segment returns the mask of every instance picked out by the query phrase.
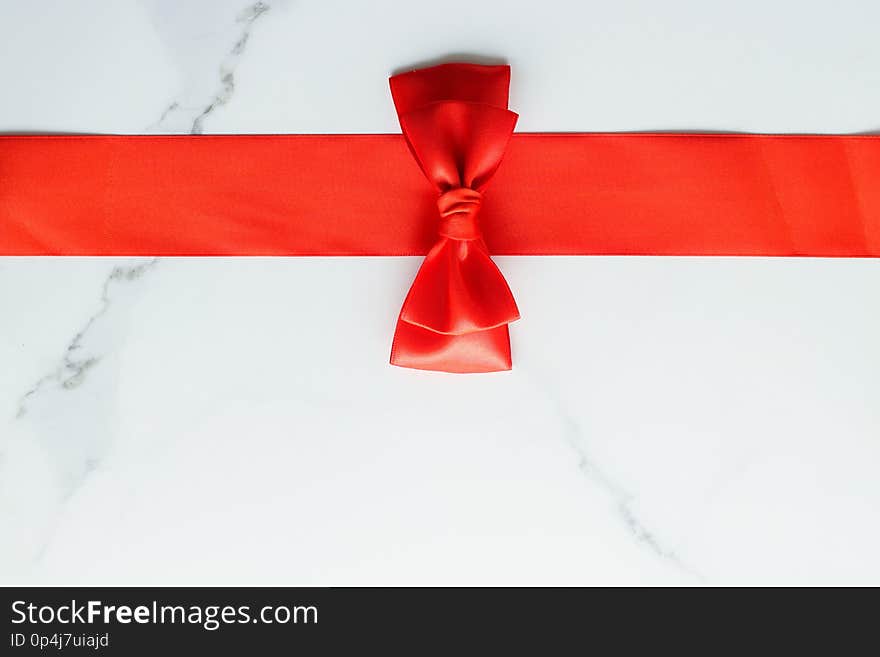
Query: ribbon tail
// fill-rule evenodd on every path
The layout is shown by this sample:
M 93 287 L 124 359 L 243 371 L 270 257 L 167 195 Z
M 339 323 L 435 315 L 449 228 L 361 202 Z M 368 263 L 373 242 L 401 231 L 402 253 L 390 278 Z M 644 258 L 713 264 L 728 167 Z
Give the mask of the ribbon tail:
M 456 373 L 484 373 L 510 370 L 512 366 L 508 326 L 504 325 L 489 329 L 456 335 L 439 333 L 399 319 L 395 333 L 390 362 L 396 366 L 416 369 Z
M 392 347 L 391 364 L 403 367 L 461 373 L 504 371 L 511 369 L 511 357 L 508 324 L 519 318 L 518 309 L 505 279 L 489 256 L 482 240 L 460 241 L 443 238 L 437 243 L 422 263 L 401 310 Z

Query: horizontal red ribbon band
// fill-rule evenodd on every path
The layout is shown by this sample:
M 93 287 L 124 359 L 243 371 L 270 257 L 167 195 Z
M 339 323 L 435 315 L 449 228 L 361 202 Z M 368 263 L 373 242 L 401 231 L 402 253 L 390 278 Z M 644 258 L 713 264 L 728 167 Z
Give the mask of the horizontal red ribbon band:
M 258 136 L 0 136 L 0 255 L 425 255 L 437 239 L 437 198 L 400 135 L 276 135 Z M 513 134 L 501 165 L 486 189 L 480 220 L 485 240 L 491 254 L 552 255 L 630 254 L 658 255 L 880 256 L 880 137 L 711 134 Z

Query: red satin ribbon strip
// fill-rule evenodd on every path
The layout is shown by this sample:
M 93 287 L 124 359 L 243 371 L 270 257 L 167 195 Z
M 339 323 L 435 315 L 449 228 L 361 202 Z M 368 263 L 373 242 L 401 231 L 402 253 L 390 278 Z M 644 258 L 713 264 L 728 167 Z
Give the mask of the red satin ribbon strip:
M 0 255 L 425 255 L 437 240 L 437 193 L 426 181 L 401 135 L 277 135 L 263 136 L 0 136 Z M 492 255 L 613 255 L 880 256 L 880 136 L 824 136 L 653 134 L 586 134 L 513 134 L 500 167 L 485 191 L 480 218 L 484 239 Z

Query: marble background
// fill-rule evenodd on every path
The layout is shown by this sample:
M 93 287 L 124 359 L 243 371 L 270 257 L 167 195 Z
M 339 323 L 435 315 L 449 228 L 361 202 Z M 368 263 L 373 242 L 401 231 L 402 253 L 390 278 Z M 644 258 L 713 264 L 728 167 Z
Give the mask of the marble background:
M 190 259 L 0 258 L 0 584 L 880 584 L 880 261 L 864 260 L 725 258 L 522 258 L 498 258 L 525 317 L 511 329 L 516 367 L 510 374 L 463 376 L 402 371 L 385 364 L 396 313 L 419 261 L 411 258 Z M 436 2 L 300 0 L 57 0 L 0 3 L 0 131 L 143 133 L 397 132 L 385 77 L 402 67 L 454 57 L 513 64 L 512 108 L 521 113 L 520 130 L 738 130 L 768 132 L 854 132 L 880 129 L 880 5 L 870 0 L 705 2 L 444 1 Z

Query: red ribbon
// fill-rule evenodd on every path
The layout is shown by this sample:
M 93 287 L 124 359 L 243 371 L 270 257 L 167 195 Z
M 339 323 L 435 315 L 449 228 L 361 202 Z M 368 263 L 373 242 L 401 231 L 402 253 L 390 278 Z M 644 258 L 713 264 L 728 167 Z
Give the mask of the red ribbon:
M 142 136 L 0 136 L 0 255 L 427 255 L 401 311 L 391 359 L 396 364 L 449 371 L 491 371 L 511 367 L 507 324 L 519 317 L 508 287 L 488 255 L 622 255 L 880 256 L 880 136 L 639 134 L 510 134 L 516 116 L 507 110 L 508 67 L 450 65 L 392 77 L 393 96 L 405 135 Z M 482 194 L 491 177 L 490 193 Z
M 422 264 L 402 306 L 392 346 L 391 363 L 398 366 L 450 372 L 488 372 L 511 369 L 508 324 L 519 318 L 519 312 L 505 279 L 491 259 L 482 237 L 478 220 L 484 190 L 500 163 L 518 117 L 508 109 L 509 67 L 449 64 L 391 77 L 390 86 L 404 136 L 421 169 L 436 190 L 439 215 L 438 238 Z

